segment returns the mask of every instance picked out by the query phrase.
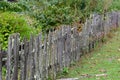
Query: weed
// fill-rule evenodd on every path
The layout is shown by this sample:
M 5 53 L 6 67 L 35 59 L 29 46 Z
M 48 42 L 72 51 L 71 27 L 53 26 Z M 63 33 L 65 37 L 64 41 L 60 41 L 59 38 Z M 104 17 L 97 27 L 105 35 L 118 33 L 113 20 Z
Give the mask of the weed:
M 69 70 L 69 68 L 65 67 L 64 66 L 62 73 L 64 75 L 68 74 Z

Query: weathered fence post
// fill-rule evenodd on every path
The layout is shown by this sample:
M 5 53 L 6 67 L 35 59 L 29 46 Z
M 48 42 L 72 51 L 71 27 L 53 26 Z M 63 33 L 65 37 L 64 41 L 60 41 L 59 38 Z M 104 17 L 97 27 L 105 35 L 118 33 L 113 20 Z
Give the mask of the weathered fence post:
M 51 65 L 52 61 L 52 58 L 51 60 L 52 56 L 52 32 L 50 30 L 48 36 L 48 41 L 47 46 L 48 44 L 47 48 L 48 58 L 48 77 L 52 77 L 51 72 L 52 74 L 51 69 L 52 63 Z
M 8 41 L 8 49 L 7 62 L 7 67 L 6 80 L 11 80 L 11 69 L 12 65 L 11 64 L 11 60 L 12 48 L 12 36 L 9 36 Z
M 20 73 L 21 77 L 20 75 L 20 80 L 26 80 L 27 74 L 27 64 L 28 58 L 28 54 L 29 50 L 28 52 L 29 48 L 29 43 L 28 43 L 26 38 L 24 38 L 22 43 L 21 44 L 21 48 L 20 52 L 21 50 L 20 55 L 20 63 L 21 75 Z
M 52 47 L 51 60 L 51 75 L 52 73 L 51 78 L 54 80 L 55 76 L 56 76 L 55 73 L 56 73 L 55 70 L 55 61 L 56 51 L 55 53 L 56 45 L 56 40 L 55 36 L 56 38 L 55 33 L 54 31 L 52 34 L 52 46 L 50 47 Z
M 70 65 L 70 61 L 71 51 L 71 30 L 70 26 L 67 26 L 67 34 L 66 45 L 67 49 L 66 47 L 67 55 L 67 67 L 71 66 Z
M 14 56 L 14 71 L 12 80 L 18 80 L 18 69 L 19 57 L 19 34 L 16 34 L 12 37 L 14 37 L 14 48 L 13 46 L 14 50 L 13 49 Z
M 47 63 L 48 65 L 48 59 L 47 46 L 47 35 L 45 33 L 44 44 L 43 42 L 44 46 L 44 49 L 43 52 L 44 50 L 43 55 L 44 60 L 44 64 L 43 68 L 44 66 L 44 72 L 43 70 L 44 76 L 44 78 L 47 79 L 48 77 L 48 68 Z
M 57 53 L 59 57 L 58 58 L 59 70 L 62 71 L 63 64 L 62 60 L 63 62 L 63 50 L 62 52 L 63 48 L 63 44 L 62 33 L 62 28 L 60 28 L 60 30 L 58 32 L 58 53 Z
M 40 73 L 40 68 L 39 70 L 40 65 L 39 67 L 40 62 L 39 64 L 40 53 L 39 55 L 40 50 L 40 46 L 38 45 L 40 45 L 40 41 L 39 36 L 35 38 L 35 52 L 34 56 L 35 64 L 35 80 L 41 80 Z
M 34 80 L 35 68 L 35 63 L 34 59 L 35 49 L 34 45 L 35 39 L 34 41 L 34 36 L 32 35 L 30 39 L 30 44 L 29 45 L 30 49 L 29 47 L 30 55 L 30 67 L 31 65 L 30 70 L 30 80 Z

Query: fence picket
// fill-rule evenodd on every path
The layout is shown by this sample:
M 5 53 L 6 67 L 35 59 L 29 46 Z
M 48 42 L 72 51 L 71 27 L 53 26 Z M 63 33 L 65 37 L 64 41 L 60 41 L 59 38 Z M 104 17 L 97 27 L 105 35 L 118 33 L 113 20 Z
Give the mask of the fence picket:
M 12 69 L 11 61 L 12 49 L 13 46 L 12 43 L 13 36 L 9 36 L 8 41 L 8 49 L 7 62 L 7 67 L 6 80 L 11 80 L 11 67 Z

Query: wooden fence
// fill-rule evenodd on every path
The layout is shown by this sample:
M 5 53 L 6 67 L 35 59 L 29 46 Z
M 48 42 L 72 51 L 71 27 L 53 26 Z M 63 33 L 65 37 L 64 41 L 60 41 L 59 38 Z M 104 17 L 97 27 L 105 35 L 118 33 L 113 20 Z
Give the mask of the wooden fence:
M 95 48 L 96 47 L 96 43 L 100 43 L 105 36 L 109 33 L 112 28 L 117 28 L 120 24 L 119 25 L 120 20 L 120 16 L 119 12 L 112 12 L 106 14 L 106 18 L 104 19 L 105 18 L 101 15 L 96 14 L 92 15 L 91 14 L 91 19 L 86 20 L 86 22 L 83 26 L 83 28 L 81 32 L 78 32 L 77 30 L 77 26 L 69 26 L 63 25 L 60 29 L 53 32 L 49 32 L 49 34 L 45 34 L 44 37 L 41 32 L 37 37 L 31 35 L 30 40 L 27 40 L 25 37 L 22 42 L 21 40 L 20 42 L 20 35 L 18 34 L 14 34 L 9 37 L 7 60 L 6 76 L 6 80 L 46 80 L 50 77 L 53 79 L 51 80 L 56 80 L 56 75 L 57 73 L 62 71 L 63 69 L 68 67 L 74 62 L 78 61 L 83 54 L 89 52 Z M 0 80 L 2 80 L 2 72 L 1 59 L 0 62 Z M 0 59 L 2 58 L 0 54 Z

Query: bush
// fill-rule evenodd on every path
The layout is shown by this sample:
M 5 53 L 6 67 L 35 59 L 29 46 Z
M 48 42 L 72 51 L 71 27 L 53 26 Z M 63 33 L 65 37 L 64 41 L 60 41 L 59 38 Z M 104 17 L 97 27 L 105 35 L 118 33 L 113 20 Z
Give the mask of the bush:
M 112 3 L 112 5 L 110 7 L 111 10 L 120 10 L 120 0 L 114 0 Z
M 72 21 L 72 15 L 69 13 L 71 13 L 69 9 L 71 9 L 69 7 L 61 8 L 56 7 L 58 6 L 52 5 L 54 6 L 50 6 L 47 10 L 44 10 L 44 11 L 37 14 L 36 15 L 37 20 L 38 20 L 42 27 L 42 31 L 43 29 L 45 31 L 50 29 L 53 28 L 59 24 L 70 24 Z
M 73 24 L 80 21 L 83 22 L 85 22 L 86 18 L 88 18 L 91 13 L 94 12 L 102 12 L 101 8 L 103 7 L 103 1 L 99 0 L 66 0 L 68 1 L 64 0 L 46 0 L 48 1 L 41 0 L 37 1 L 39 0 L 33 0 L 33 2 L 31 1 L 27 1 L 29 6 L 31 6 L 30 9 L 29 15 L 33 16 L 38 20 L 42 27 L 42 31 L 46 32 L 50 29 L 57 27 L 58 25 L 65 24 Z M 30 4 L 31 3 L 33 4 Z
M 21 37 L 21 40 L 25 35 L 28 39 L 29 37 L 31 32 L 32 34 L 34 31 L 32 27 L 30 27 L 30 26 L 24 17 L 25 16 L 21 16 L 15 13 L 7 12 L 3 12 L 5 13 L 1 13 L 0 16 L 0 43 L 2 43 L 2 48 L 5 49 L 6 49 L 8 43 L 7 40 L 8 40 L 8 36 L 13 33 L 20 33 Z
M 7 11 L 20 12 L 27 10 L 28 10 L 28 8 L 25 4 L 21 3 L 13 3 L 4 1 L 0 1 L 0 10 L 3 11 Z

